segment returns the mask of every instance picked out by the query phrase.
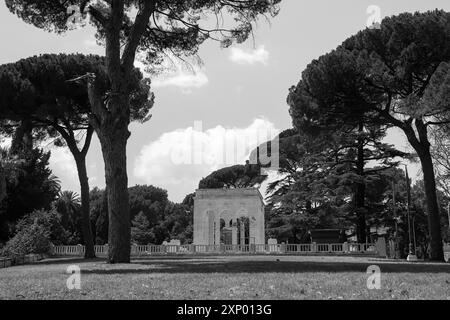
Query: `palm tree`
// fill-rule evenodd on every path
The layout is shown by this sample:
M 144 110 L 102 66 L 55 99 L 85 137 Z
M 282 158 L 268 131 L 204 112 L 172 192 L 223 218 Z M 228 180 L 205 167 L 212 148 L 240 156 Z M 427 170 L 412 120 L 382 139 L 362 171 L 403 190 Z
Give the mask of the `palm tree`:
M 48 190 L 52 192 L 53 193 L 60 193 L 60 194 L 67 192 L 69 193 L 73 193 L 72 191 L 64 191 L 61 193 L 60 190 L 61 189 L 60 185 L 61 183 L 59 179 L 55 175 L 51 174 L 47 179 L 47 180 L 45 183 L 48 188 Z M 77 195 L 76 194 L 76 193 L 73 194 Z
M 61 221 L 62 226 L 68 231 L 69 231 L 74 242 L 76 238 L 79 238 L 80 228 L 80 222 L 81 216 L 80 212 L 81 208 L 81 201 L 79 196 L 76 192 L 70 191 L 63 191 L 59 193 L 58 199 L 55 202 L 55 207 L 57 211 L 60 215 Z

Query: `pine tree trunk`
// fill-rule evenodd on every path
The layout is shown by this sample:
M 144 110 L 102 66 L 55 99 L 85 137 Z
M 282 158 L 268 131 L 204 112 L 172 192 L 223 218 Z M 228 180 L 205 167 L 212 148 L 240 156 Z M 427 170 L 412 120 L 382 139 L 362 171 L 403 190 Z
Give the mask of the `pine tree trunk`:
M 93 236 L 92 229 L 90 221 L 90 208 L 89 189 L 89 185 L 86 167 L 86 163 L 85 156 L 75 156 L 75 157 L 80 185 L 81 195 L 82 219 L 82 228 L 83 236 L 85 247 L 85 258 L 88 259 L 95 258 L 95 253 Z
M 440 221 L 440 216 L 437 196 L 436 191 L 436 185 L 433 164 L 429 148 L 428 148 L 419 154 L 420 157 L 423 174 L 424 185 L 427 207 L 429 229 L 430 247 L 430 259 L 434 261 L 443 261 L 444 259 L 443 247 L 441 234 Z
M 91 115 L 90 121 L 97 134 L 100 141 L 105 167 L 105 174 L 108 210 L 108 263 L 130 263 L 131 238 L 129 209 L 128 186 L 126 151 L 127 141 L 130 135 L 128 128 L 130 120 L 129 95 L 126 91 L 121 89 L 121 85 L 125 87 L 127 77 L 123 77 L 121 81 L 116 79 L 117 84 L 112 86 L 112 90 L 106 100 L 106 104 L 97 87 L 95 81 L 88 82 L 88 93 L 93 115 Z
M 108 213 L 109 219 L 108 242 L 109 247 L 108 258 L 109 263 L 130 263 L 130 242 L 131 238 L 129 211 L 128 183 L 126 161 L 126 147 L 129 134 L 127 123 L 117 121 L 115 126 L 107 127 L 103 127 L 101 132 L 100 139 L 105 166 L 105 174 L 107 189 Z
M 365 193 L 364 170 L 364 139 L 358 136 L 357 159 L 357 165 L 356 167 L 357 173 L 361 180 L 357 182 L 356 186 L 355 201 L 356 212 L 357 218 L 357 239 L 358 243 L 366 243 L 366 228 L 365 205 Z M 362 123 L 359 126 L 358 133 L 362 133 L 364 127 Z
M 427 134 L 427 127 L 421 118 L 414 121 L 417 133 L 419 138 L 416 137 L 415 131 L 411 125 L 401 127 L 405 133 L 410 143 L 420 158 L 422 168 L 425 192 L 427 206 L 428 226 L 430 242 L 430 259 L 434 261 L 444 261 L 443 247 L 440 229 L 440 218 L 438 202 L 436 190 L 436 186 L 434 170 L 430 149 L 430 143 Z

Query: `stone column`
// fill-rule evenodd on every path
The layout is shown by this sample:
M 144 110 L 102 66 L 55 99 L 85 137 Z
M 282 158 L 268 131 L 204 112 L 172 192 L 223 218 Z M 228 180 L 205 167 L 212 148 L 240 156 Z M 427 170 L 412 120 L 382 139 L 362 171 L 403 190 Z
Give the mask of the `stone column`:
M 205 231 L 206 231 L 208 236 L 207 239 L 208 239 L 206 243 L 204 244 L 210 245 L 214 245 L 215 240 L 214 219 L 215 219 L 211 212 L 208 212 L 207 220 L 207 227 Z
M 255 243 L 255 232 L 256 234 L 255 225 L 253 221 L 252 223 L 252 219 L 250 216 L 249 221 L 249 244 Z
M 264 205 L 261 205 L 260 210 L 259 225 L 259 229 L 260 233 L 258 238 L 258 242 L 262 243 L 260 244 L 265 244 L 266 240 L 265 239 L 265 214 Z
M 220 230 L 220 218 L 215 220 L 214 233 L 215 231 L 215 245 L 220 245 L 220 235 L 221 237 Z
M 238 244 L 237 235 L 237 223 L 236 219 L 232 219 L 232 245 L 236 245 Z
M 241 245 L 245 245 L 245 224 L 243 220 L 241 218 L 240 221 L 240 243 Z

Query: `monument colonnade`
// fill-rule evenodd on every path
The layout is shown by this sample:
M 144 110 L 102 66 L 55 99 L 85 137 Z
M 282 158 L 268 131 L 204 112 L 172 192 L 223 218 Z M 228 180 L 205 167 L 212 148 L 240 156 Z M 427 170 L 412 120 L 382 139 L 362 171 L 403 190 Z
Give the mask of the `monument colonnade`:
M 194 236 L 193 243 L 197 245 L 210 245 L 231 244 L 235 245 L 239 244 L 243 245 L 248 244 L 265 244 L 264 202 L 259 190 L 255 188 L 241 188 L 239 189 L 200 189 L 196 190 L 194 201 Z M 225 236 L 231 232 L 231 237 Z

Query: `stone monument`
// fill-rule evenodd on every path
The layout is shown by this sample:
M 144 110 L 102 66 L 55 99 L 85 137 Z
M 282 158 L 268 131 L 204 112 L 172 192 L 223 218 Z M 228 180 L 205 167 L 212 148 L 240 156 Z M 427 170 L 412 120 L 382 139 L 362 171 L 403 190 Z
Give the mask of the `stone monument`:
M 264 204 L 263 199 L 258 189 L 254 188 L 238 188 L 234 189 L 200 189 L 196 190 L 194 200 L 194 227 L 193 243 L 196 245 L 238 245 L 265 244 L 265 233 Z

